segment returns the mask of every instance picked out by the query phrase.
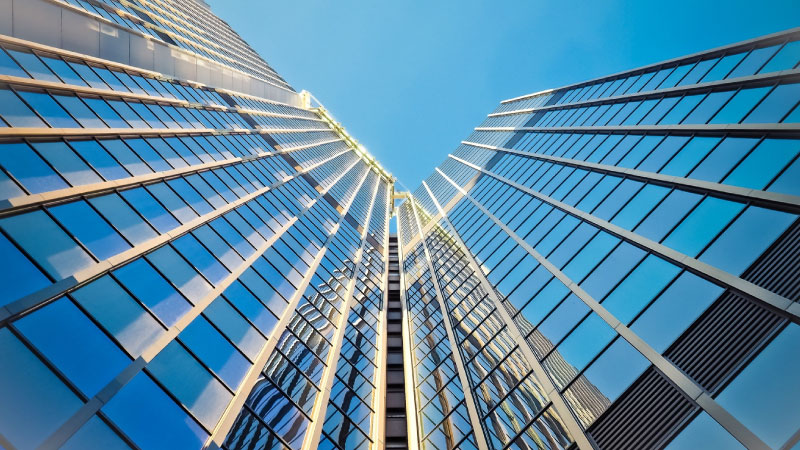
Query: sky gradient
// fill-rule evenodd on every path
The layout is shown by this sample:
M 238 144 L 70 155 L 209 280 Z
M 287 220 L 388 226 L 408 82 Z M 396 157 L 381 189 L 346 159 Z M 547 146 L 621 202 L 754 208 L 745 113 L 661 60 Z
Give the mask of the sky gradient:
M 207 0 L 216 14 L 225 20 L 297 90 L 308 89 L 396 178 L 411 191 L 504 99 L 581 81 L 787 29 L 800 25 L 800 1 L 794 0 L 682 0 L 663 2 L 605 0 L 517 1 L 461 0 L 457 1 L 255 0 Z

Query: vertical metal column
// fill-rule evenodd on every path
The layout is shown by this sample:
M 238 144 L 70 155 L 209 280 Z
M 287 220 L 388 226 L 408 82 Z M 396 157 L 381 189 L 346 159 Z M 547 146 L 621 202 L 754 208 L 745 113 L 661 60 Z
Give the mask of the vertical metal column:
M 386 410 L 385 449 L 409 449 L 408 437 L 405 384 L 404 355 L 402 329 L 402 311 L 401 296 L 400 267 L 397 235 L 392 235 L 389 239 L 388 253 L 389 257 L 388 276 L 387 329 L 387 346 L 386 399 L 385 406 Z

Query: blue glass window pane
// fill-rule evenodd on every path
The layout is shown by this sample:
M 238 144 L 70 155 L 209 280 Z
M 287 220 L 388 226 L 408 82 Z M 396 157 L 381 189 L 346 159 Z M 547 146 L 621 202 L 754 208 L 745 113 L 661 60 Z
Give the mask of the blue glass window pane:
M 79 97 L 62 95 L 54 95 L 53 97 L 79 122 L 82 127 L 87 128 L 108 128 L 108 126 L 91 110 L 83 103 Z
M 0 116 L 12 127 L 46 127 L 47 125 L 26 105 L 22 101 L 15 93 L 7 89 L 0 89 Z
M 100 260 L 104 260 L 131 248 L 129 244 L 101 217 L 83 200 L 61 204 L 50 208 L 50 211 L 61 224 L 82 243 Z
M 32 353 L 6 328 L 1 328 L 0 333 L 0 360 L 6 368 L 13 366 L 14 370 L 0 370 L 0 396 L 3 400 L 0 404 L 0 432 L 14 447 L 22 449 L 37 448 L 50 434 L 54 432 L 84 404 Z
M 126 144 L 143 160 L 156 172 L 165 171 L 172 169 L 160 155 L 143 139 L 126 139 L 122 141 Z
M 73 292 L 71 296 L 90 314 L 96 319 L 98 323 L 117 339 L 124 348 L 134 357 L 138 356 L 161 336 L 165 332 L 164 328 L 115 281 L 109 276 L 103 276 Z
M 208 214 L 214 210 L 199 193 L 183 178 L 177 178 L 167 181 L 167 183 L 183 200 L 189 204 L 194 211 L 201 215 Z
M 590 311 L 588 306 L 574 294 L 570 294 L 536 329 L 535 333 L 539 333 L 547 342 L 543 345 L 535 338 L 530 338 L 534 343 L 534 348 L 540 358 L 556 344 Z
M 25 192 L 18 184 L 8 177 L 4 171 L 0 170 L 0 200 L 3 200 L 25 195 L 27 194 Z
M 41 209 L 31 212 L 10 217 L 0 220 L 0 226 L 42 267 L 51 275 L 57 279 L 65 278 L 89 266 L 94 263 L 91 257 L 82 249 L 48 216 Z
M 586 279 L 580 283 L 581 287 L 594 298 L 598 300 L 606 296 L 609 291 L 635 266 L 646 256 L 644 251 L 624 241 L 599 265 L 594 270 Z
M 604 200 L 599 204 L 592 214 L 604 220 L 608 220 L 616 214 L 625 204 L 632 197 L 640 190 L 643 185 L 641 182 L 625 179 L 617 186 L 611 194 L 605 196 Z
M 60 79 L 49 69 L 45 65 L 36 55 L 32 53 L 13 50 L 8 50 L 8 52 L 32 77 L 36 79 L 60 83 Z
M 711 152 L 688 176 L 691 178 L 714 182 L 719 182 L 739 161 L 746 154 L 758 143 L 758 139 L 748 138 L 727 137 L 716 147 Z
M 116 139 L 108 139 L 99 141 L 106 150 L 134 176 L 142 175 L 152 173 L 152 171 L 122 140 Z
M 78 128 L 79 126 L 59 104 L 55 102 L 51 96 L 45 93 L 19 90 L 17 94 L 29 104 L 40 116 L 44 118 L 51 127 L 56 128 Z
M 267 340 L 259 333 L 222 297 L 217 297 L 204 311 L 204 315 L 232 341 L 250 360 L 255 361 L 258 354 Z
M 25 78 L 30 78 L 30 76 L 23 70 L 20 67 L 3 49 L 0 49 L 0 72 L 4 75 L 8 75 L 20 77 Z
M 89 184 L 104 181 L 90 168 L 62 141 L 55 141 L 53 142 L 33 142 L 32 145 L 40 155 L 44 158 L 68 181 L 74 186 Z
M 187 163 L 161 138 L 150 138 L 145 141 L 157 151 L 160 156 L 173 168 L 187 167 Z
M 127 105 L 135 111 L 149 126 L 149 128 L 165 128 L 167 127 L 156 118 L 156 117 L 144 104 L 136 102 L 128 102 Z M 142 128 L 148 128 L 147 126 Z
M 139 259 L 115 271 L 114 274 L 129 291 L 159 317 L 167 326 L 171 326 L 181 317 L 191 309 L 191 305 L 160 275 L 146 261 Z
M 800 83 L 778 85 L 745 119 L 743 123 L 772 123 L 781 122 L 786 115 L 795 107 L 800 99 Z
M 792 164 L 768 187 L 768 191 L 788 194 L 793 195 L 800 195 L 800 159 L 796 158 Z
M 678 136 L 667 136 L 653 151 L 636 169 L 654 172 L 658 172 L 664 165 L 668 161 L 684 146 L 689 139 L 688 137 Z
M 746 56 L 746 52 L 742 52 L 726 56 L 719 60 L 709 72 L 702 80 L 704 82 L 720 80 L 724 79 L 741 60 Z
M 797 66 L 800 59 L 800 41 L 793 41 L 785 44 L 759 72 L 760 73 L 766 73 L 791 69 Z
M 139 447 L 150 450 L 196 449 L 201 448 L 208 437 L 207 433 L 176 404 L 144 373 L 140 373 L 126 385 L 102 409 Z
M 257 298 L 238 281 L 233 283 L 224 291 L 223 296 L 234 306 L 252 323 L 265 335 L 269 335 L 278 320 L 274 314 L 264 307 Z
M 108 104 L 105 100 L 97 98 L 85 98 L 83 99 L 90 108 L 111 128 L 130 128 L 131 126 L 116 113 Z
M 163 246 L 157 250 L 148 254 L 147 259 L 185 296 L 194 304 L 198 304 L 211 289 L 210 284 L 193 268 L 170 246 Z
M 602 302 L 603 306 L 622 322 L 627 325 L 679 272 L 679 268 L 653 255 L 648 255 L 643 262 L 624 278 L 621 282 Z
M 207 249 L 203 247 L 197 239 L 192 234 L 187 234 L 174 241 L 173 246 L 199 271 L 215 286 L 225 279 L 230 273 Z
M 235 390 L 246 374 L 251 365 L 240 352 L 229 342 L 204 318 L 200 315 L 179 335 L 180 340 L 202 361 L 212 370 L 231 388 Z
M 800 150 L 800 145 L 797 141 L 777 139 L 765 139 L 740 163 L 725 179 L 723 183 L 757 189 L 763 189 L 789 162 L 793 160 Z
M 108 104 L 133 128 L 140 129 L 147 129 L 151 128 L 127 103 L 117 100 L 107 100 Z
M 77 141 L 69 141 L 70 146 L 85 160 L 106 180 L 114 180 L 128 177 L 130 174 L 102 147 L 94 140 L 81 140 Z
M 4 255 L 0 260 L 0 283 L 3 287 L 0 291 L 0 306 L 6 305 L 12 301 L 32 293 L 49 285 L 50 281 L 32 264 L 28 258 L 19 251 L 4 235 L 0 234 L 0 255 Z
M 90 87 L 101 89 L 109 89 L 108 85 L 93 72 L 90 67 L 84 64 L 80 63 L 72 62 L 67 62 L 81 77 Z
M 145 242 L 157 236 L 157 233 L 126 203 L 116 194 L 110 194 L 91 198 L 88 200 L 125 238 L 135 245 Z
M 61 189 L 70 187 L 61 177 L 59 177 L 26 143 L 10 143 L 6 144 L 0 144 L 0 164 L 32 194 Z
M 107 337 L 79 310 L 68 300 L 62 298 L 17 321 L 15 325 L 31 343 L 35 346 L 89 398 L 94 395 L 124 369 L 130 361 L 112 341 Z
M 800 360 L 797 356 L 797 352 L 800 347 L 800 326 L 790 323 L 719 395 L 716 399 L 721 406 L 726 409 L 763 440 L 769 447 L 778 448 L 797 431 L 800 420 L 800 409 L 796 407 L 800 402 L 800 386 L 797 382 L 797 375 L 800 371 Z
M 688 124 L 703 124 L 707 123 L 709 119 L 717 113 L 720 109 L 735 93 L 735 91 L 726 91 L 724 92 L 715 92 L 708 95 L 703 100 L 681 123 Z
M 60 59 L 43 56 L 39 57 L 48 67 L 51 70 L 65 83 L 81 86 L 88 86 L 71 67 L 64 61 Z
M 644 136 L 629 152 L 618 165 L 623 167 L 632 168 L 636 167 L 645 157 L 649 155 L 656 146 L 663 138 L 660 136 Z
M 598 389 L 604 398 L 602 402 L 598 399 L 587 398 L 586 385 L 578 384 L 569 388 L 565 393 L 565 397 L 570 401 L 575 411 L 592 411 L 587 414 L 577 414 L 585 427 L 591 424 L 596 417 L 593 413 L 597 411 L 598 403 L 606 407 L 616 400 L 627 388 L 651 364 L 641 354 L 622 338 L 618 338 L 583 374 L 590 385 Z M 582 404 L 582 402 L 590 402 L 590 404 Z
M 774 46 L 757 49 L 752 50 L 730 74 L 725 78 L 732 78 L 751 75 L 757 73 L 766 62 L 776 53 L 780 46 Z
M 710 416 L 706 413 L 702 412 L 676 437 L 675 437 L 664 450 L 689 450 L 706 449 L 733 450 L 746 449 Z
M 180 226 L 180 223 L 143 188 L 137 188 L 129 190 L 122 191 L 121 194 L 125 200 L 129 202 L 159 233 L 164 233 Z
M 639 193 L 630 200 L 614 217 L 611 222 L 619 226 L 629 230 L 634 228 L 641 220 L 644 216 L 648 213 L 668 194 L 670 190 L 662 186 L 652 185 L 645 185 Z
M 163 183 L 158 183 L 146 186 L 146 189 L 183 224 L 189 223 L 198 217 L 197 213 L 192 210 L 184 201 L 171 190 L 167 184 Z
M 722 288 L 688 272 L 683 272 L 632 325 L 631 329 L 635 332 L 658 352 L 662 352 L 677 339 L 684 330 L 714 301 L 723 293 Z
M 125 92 L 131 91 L 116 77 L 112 71 L 96 66 L 91 66 L 95 73 L 96 73 L 114 90 Z
M 607 233 L 600 232 L 564 267 L 563 272 L 574 281 L 582 280 L 621 240 Z
M 739 275 L 746 269 L 797 219 L 798 215 L 751 206 L 740 215 L 698 259 L 735 275 Z
M 714 117 L 710 122 L 713 124 L 732 124 L 739 123 L 750 111 L 767 93 L 772 88 L 768 87 L 760 87 L 762 88 L 744 89 L 740 90 Z
M 239 267 L 244 260 L 217 234 L 211 228 L 206 225 L 191 231 L 216 257 L 220 261 L 227 267 L 230 272 Z
M 687 95 L 682 98 L 669 113 L 668 113 L 658 122 L 661 124 L 676 124 L 681 123 L 694 108 L 705 98 L 705 94 L 698 94 L 694 95 Z
M 148 370 L 159 381 L 209 429 L 213 429 L 232 396 L 228 391 L 179 344 L 173 341 L 158 354 L 148 365 Z
M 70 438 L 59 450 L 83 450 L 93 448 L 108 450 L 128 450 L 130 447 L 109 427 L 98 417 L 94 416 Z
M 719 138 L 701 137 L 694 137 L 680 150 L 660 172 L 664 174 L 685 177 L 711 150 L 719 142 Z
M 658 242 L 702 199 L 702 195 L 679 190 L 674 190 L 633 230 L 638 234 Z
M 577 370 L 581 370 L 617 335 L 615 331 L 597 315 L 592 313 L 554 350 L 560 354 L 551 354 L 545 361 L 549 367 L 555 364 L 555 368 L 560 365 L 556 361 L 561 358 Z M 557 379 L 561 389 L 565 382 Z
M 693 257 L 697 255 L 743 208 L 742 204 L 716 198 L 708 197 L 677 226 L 663 242 L 667 246 Z
M 532 324 L 536 324 L 542 320 L 557 304 L 567 296 L 569 290 L 562 282 L 553 277 L 550 282 L 540 291 L 536 295 L 521 311 L 522 316 Z

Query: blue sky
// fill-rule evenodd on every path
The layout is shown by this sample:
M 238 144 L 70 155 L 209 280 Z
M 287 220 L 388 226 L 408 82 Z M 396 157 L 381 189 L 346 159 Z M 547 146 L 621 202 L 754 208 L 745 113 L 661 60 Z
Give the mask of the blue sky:
M 617 72 L 800 25 L 800 0 L 680 0 L 669 2 L 602 0 L 455 1 L 433 0 L 358 0 L 208 0 L 214 12 L 225 20 L 297 90 L 308 89 L 401 183 L 413 190 L 501 100 Z

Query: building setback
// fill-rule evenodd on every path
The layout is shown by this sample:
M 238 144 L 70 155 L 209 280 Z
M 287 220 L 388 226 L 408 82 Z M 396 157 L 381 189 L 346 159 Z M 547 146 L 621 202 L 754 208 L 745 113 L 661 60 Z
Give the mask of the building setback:
M 0 0 L 0 438 L 0 449 L 509 449 L 792 448 L 800 442 L 799 213 L 800 209 L 800 30 L 796 29 L 582 83 L 504 101 L 414 192 L 394 192 L 394 180 L 308 92 L 298 93 L 200 0 Z M 396 215 L 398 235 L 390 235 L 390 219 Z

